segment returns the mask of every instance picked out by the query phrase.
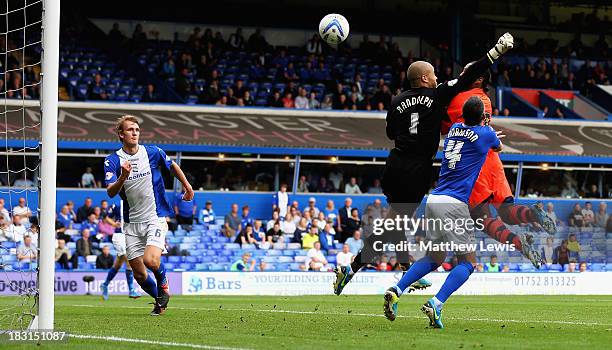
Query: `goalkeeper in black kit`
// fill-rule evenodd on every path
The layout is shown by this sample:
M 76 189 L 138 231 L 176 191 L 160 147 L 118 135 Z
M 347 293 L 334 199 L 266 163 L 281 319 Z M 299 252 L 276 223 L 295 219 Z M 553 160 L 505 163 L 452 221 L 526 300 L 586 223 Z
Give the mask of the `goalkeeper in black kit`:
M 424 61 L 417 61 L 411 64 L 407 71 L 407 77 L 410 83 L 410 88 L 393 98 L 386 117 L 386 133 L 388 138 L 394 142 L 395 146 L 388 155 L 382 178 L 382 188 L 390 207 L 388 218 L 393 218 L 399 215 L 411 217 L 431 187 L 433 172 L 433 161 L 439 146 L 442 119 L 447 118 L 446 108 L 455 95 L 470 88 L 471 84 L 487 70 L 498 59 L 513 47 L 514 41 L 511 34 L 505 33 L 498 40 L 494 47 L 483 57 L 468 67 L 458 78 L 439 85 L 432 65 Z M 397 228 L 393 230 L 387 230 L 381 235 L 372 235 L 367 238 L 362 250 L 349 266 L 335 268 L 334 294 L 339 295 L 354 275 L 364 266 L 373 262 L 382 253 L 375 251 L 375 242 L 400 243 L 406 240 L 405 232 Z M 397 260 L 405 271 L 409 265 L 409 251 L 396 251 Z M 432 284 L 425 280 L 420 280 L 411 285 L 411 290 L 429 287 Z

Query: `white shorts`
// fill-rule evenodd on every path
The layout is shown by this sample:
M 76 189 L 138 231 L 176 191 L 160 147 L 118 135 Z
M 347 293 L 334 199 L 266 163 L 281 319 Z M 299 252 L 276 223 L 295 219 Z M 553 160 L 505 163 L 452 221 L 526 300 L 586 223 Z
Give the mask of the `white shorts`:
M 123 227 L 123 232 L 125 233 L 127 258 L 129 260 L 135 259 L 144 255 L 145 246 L 155 246 L 162 250 L 163 254 L 167 253 L 165 246 L 165 238 L 168 230 L 168 226 L 165 218 L 160 218 L 144 223 L 125 223 Z
M 118 257 L 127 255 L 126 254 L 126 236 L 124 233 L 120 232 L 115 232 L 112 236 L 112 243 L 115 249 L 117 256 Z
M 441 225 L 430 222 L 427 228 L 426 236 L 434 245 L 441 244 L 451 245 L 450 249 L 456 253 L 464 254 L 475 251 L 474 246 L 476 242 L 474 232 L 474 224 L 469 224 L 472 220 L 469 209 L 468 204 L 450 196 L 430 194 L 427 199 L 425 216 L 429 220 L 441 220 Z

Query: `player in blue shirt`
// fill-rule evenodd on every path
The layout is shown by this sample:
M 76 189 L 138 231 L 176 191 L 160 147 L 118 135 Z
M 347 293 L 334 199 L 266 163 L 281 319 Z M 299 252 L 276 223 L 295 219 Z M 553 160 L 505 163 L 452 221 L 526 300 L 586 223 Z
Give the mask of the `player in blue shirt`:
M 104 210 L 102 219 L 115 228 L 115 230 L 112 236 L 112 242 L 116 252 L 117 256 L 113 265 L 109 271 L 105 280 L 101 285 L 102 295 L 104 300 L 109 300 L 108 287 L 124 263 L 126 264 L 126 268 L 125 272 L 130 298 L 137 298 L 141 297 L 134 287 L 134 276 L 131 266 L 127 263 L 126 252 L 126 248 L 125 235 L 122 231 L 121 210 L 121 205 L 114 204 Z
M 484 105 L 479 97 L 473 96 L 467 100 L 463 107 L 464 123 L 457 123 L 452 126 L 444 144 L 444 152 L 438 184 L 434 191 L 427 197 L 426 212 L 426 219 L 434 219 L 427 225 L 427 238 L 435 246 L 443 248 L 439 250 L 434 248 L 427 252 L 426 256 L 414 263 L 397 284 L 386 291 L 384 297 L 384 306 L 385 316 L 392 321 L 396 318 L 398 299 L 411 284 L 438 268 L 445 260 L 447 253 L 445 249 L 454 251 L 459 263 L 452 269 L 438 293 L 424 304 L 421 309 L 430 319 L 430 327 L 443 328 L 441 317 L 442 307 L 451 294 L 467 281 L 475 267 L 475 241 L 473 229 L 475 225 L 466 223 L 472 218 L 468 206 L 470 194 L 489 150 L 501 151 L 502 145 L 496 132 L 491 127 L 482 125 L 484 117 Z M 443 224 L 436 224 L 433 220 L 440 220 Z
M 108 195 L 112 198 L 119 194 L 123 202 L 123 228 L 126 238 L 126 255 L 135 277 L 141 288 L 155 299 L 154 308 L 150 315 L 161 315 L 167 307 L 169 299 L 169 288 L 164 265 L 161 261 L 161 254 L 166 252 L 165 245 L 165 236 L 168 229 L 166 217 L 173 215 L 165 196 L 165 187 L 162 176 L 162 167 L 166 167 L 181 183 L 185 191 L 183 199 L 187 201 L 193 200 L 194 192 L 180 167 L 165 154 L 159 147 L 139 145 L 140 129 L 138 119 L 133 116 L 126 115 L 117 120 L 116 131 L 123 147 L 105 158 L 104 162 L 105 180 Z M 153 272 L 155 279 L 147 274 L 147 268 Z

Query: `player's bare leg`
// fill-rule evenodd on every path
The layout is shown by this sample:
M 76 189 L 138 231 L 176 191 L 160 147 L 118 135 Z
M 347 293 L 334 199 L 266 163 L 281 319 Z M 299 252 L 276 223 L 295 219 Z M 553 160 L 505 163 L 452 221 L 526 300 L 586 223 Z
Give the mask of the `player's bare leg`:
M 150 246 L 145 247 L 145 255 L 129 260 L 129 263 L 132 268 L 134 276 L 137 282 L 145 292 L 155 299 L 154 308 L 150 315 L 156 316 L 161 315 L 165 310 L 165 306 L 163 309 L 159 302 L 158 286 L 155 279 L 147 273 L 147 268 L 151 269 L 145 262 L 144 256 L 145 258 L 148 248 L 149 252 L 148 260 L 147 258 L 146 262 L 153 266 L 155 253 L 151 253 L 151 249 L 158 249 L 160 257 L 161 255 L 161 249 Z M 156 270 L 160 269 L 158 265 Z M 166 305 L 167 307 L 167 300 Z
M 143 258 L 143 262 L 146 267 L 154 273 L 157 285 L 157 292 L 158 296 L 156 301 L 162 313 L 167 307 L 170 297 L 168 280 L 167 280 L 165 267 L 161 260 L 162 250 L 155 246 L 147 245 L 144 252 Z

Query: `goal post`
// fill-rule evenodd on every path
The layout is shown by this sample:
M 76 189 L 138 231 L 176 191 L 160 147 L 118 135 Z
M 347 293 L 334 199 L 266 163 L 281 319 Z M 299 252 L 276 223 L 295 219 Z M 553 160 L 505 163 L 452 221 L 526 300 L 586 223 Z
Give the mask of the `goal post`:
M 42 40 L 41 107 L 41 128 L 40 213 L 40 247 L 38 285 L 39 293 L 38 319 L 37 328 L 49 330 L 54 328 L 54 272 L 56 192 L 57 148 L 57 131 L 59 56 L 60 10 L 60 0 L 43 0 Z

